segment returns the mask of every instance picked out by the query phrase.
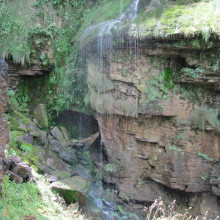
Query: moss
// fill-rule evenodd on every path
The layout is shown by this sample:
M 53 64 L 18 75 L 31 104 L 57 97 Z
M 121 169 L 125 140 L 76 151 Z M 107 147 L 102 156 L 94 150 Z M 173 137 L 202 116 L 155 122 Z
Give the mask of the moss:
M 178 0 L 180 1 L 170 2 L 161 1 L 161 4 L 155 7 L 149 6 L 140 13 L 136 19 L 137 29 L 128 33 L 133 36 L 139 36 L 141 39 L 150 35 L 166 37 L 167 36 L 178 33 L 188 36 L 192 35 L 201 34 L 206 42 L 208 41 L 211 34 L 220 35 L 220 28 L 218 24 L 220 20 L 220 7 L 217 0 L 203 1 L 199 0 L 195 2 L 196 1 Z M 197 42 L 195 46 L 198 46 Z
M 15 131 L 24 131 L 24 128 L 22 126 L 22 122 L 24 125 L 28 125 L 30 121 L 25 115 L 20 112 L 19 112 L 15 110 L 13 110 L 13 112 L 11 114 L 9 118 L 9 122 L 10 130 Z
M 172 88 L 174 86 L 173 79 L 172 81 L 174 73 L 172 69 L 168 67 L 169 68 L 165 68 L 164 72 L 165 86 L 168 88 Z
M 43 159 L 39 154 L 38 156 L 39 147 L 35 146 L 34 146 L 31 144 L 20 141 L 17 140 L 17 135 L 23 134 L 23 133 L 19 131 L 16 131 L 12 132 L 13 141 L 11 143 L 10 141 L 6 150 L 6 155 L 15 155 L 20 157 L 33 168 L 36 170 L 39 168 L 39 162 L 40 158 L 41 160 Z
M 12 117 L 16 118 L 18 120 L 22 120 L 22 124 L 23 122 L 26 126 L 27 125 L 29 124 L 29 120 L 26 116 L 25 117 L 23 113 L 22 115 L 22 113 L 15 110 L 14 111 L 11 115 L 12 115 Z
M 24 132 L 20 131 L 12 131 L 11 133 L 12 137 L 12 141 L 15 142 L 17 142 L 18 138 L 23 136 L 26 134 Z
M 57 171 L 52 171 L 52 175 L 53 175 L 60 178 L 60 179 L 64 179 L 70 176 L 70 173 L 67 171 L 55 170 Z
M 59 190 L 59 194 L 63 197 L 66 203 L 69 204 L 77 202 L 79 198 L 79 193 L 77 191 L 63 190 Z

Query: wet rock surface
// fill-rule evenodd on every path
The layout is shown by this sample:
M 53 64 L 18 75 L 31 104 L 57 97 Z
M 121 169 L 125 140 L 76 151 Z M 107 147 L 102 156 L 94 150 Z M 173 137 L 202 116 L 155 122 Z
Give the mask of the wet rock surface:
M 100 67 L 95 57 L 91 57 L 88 64 L 90 97 L 92 107 L 96 112 L 96 118 L 98 122 L 105 147 L 105 152 L 108 159 L 106 163 L 115 165 L 117 169 L 110 172 L 104 172 L 104 180 L 111 184 L 116 184 L 120 198 L 132 208 L 136 208 L 130 202 L 134 201 L 141 206 L 137 210 L 143 211 L 144 204 L 148 204 L 161 197 L 167 205 L 175 199 L 184 206 L 188 207 L 194 202 L 192 213 L 196 215 L 203 215 L 205 209 L 209 210 L 209 217 L 214 218 L 219 214 L 220 204 L 218 199 L 219 193 L 219 172 L 220 144 L 219 133 L 213 128 L 207 128 L 203 131 L 191 125 L 191 116 L 196 105 L 206 105 L 218 110 L 219 97 L 217 93 L 213 92 L 213 88 L 210 84 L 218 81 L 210 81 L 218 75 L 218 70 L 211 76 L 208 71 L 203 73 L 202 81 L 195 77 L 190 77 L 191 81 L 183 81 L 185 77 L 182 71 L 193 63 L 197 68 L 205 69 L 207 62 L 215 62 L 208 60 L 208 54 L 212 54 L 212 60 L 219 60 L 214 51 L 190 50 L 190 48 L 169 50 L 162 44 L 157 47 L 154 44 L 140 47 L 136 60 L 132 59 L 135 54 L 129 55 L 128 48 L 118 49 L 116 58 L 108 57 L 103 58 L 104 67 Z M 199 89 L 192 92 L 185 97 L 181 92 L 170 90 L 162 86 L 166 82 L 160 72 L 168 68 L 176 72 L 176 80 L 178 88 L 188 83 Z M 98 74 L 102 80 L 101 85 L 93 81 Z M 196 91 L 207 98 L 195 97 Z M 105 89 L 101 88 L 102 84 L 106 84 Z M 209 75 L 209 80 L 203 75 Z M 207 203 L 203 200 L 207 196 Z M 215 119 L 217 121 L 217 112 Z

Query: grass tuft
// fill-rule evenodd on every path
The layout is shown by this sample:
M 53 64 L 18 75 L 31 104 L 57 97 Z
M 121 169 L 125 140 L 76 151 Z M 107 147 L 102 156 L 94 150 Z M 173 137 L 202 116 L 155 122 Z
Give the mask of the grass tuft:
M 220 122 L 217 117 L 217 113 L 212 109 L 208 109 L 208 108 L 203 106 L 199 107 L 200 106 L 195 106 L 195 108 L 193 112 L 191 114 L 191 122 L 193 126 L 197 127 L 201 130 L 204 131 L 207 126 L 211 126 L 216 132 L 220 132 Z

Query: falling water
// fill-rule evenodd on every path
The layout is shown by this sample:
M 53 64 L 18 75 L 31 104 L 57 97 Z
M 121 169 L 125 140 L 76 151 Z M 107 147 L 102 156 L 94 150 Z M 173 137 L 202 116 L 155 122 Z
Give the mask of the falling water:
M 98 57 L 98 61 L 99 71 L 100 72 L 98 93 L 101 98 L 103 91 L 102 85 L 104 74 L 104 53 L 107 52 L 109 53 L 112 52 L 113 42 L 113 34 L 116 38 L 120 31 L 126 23 L 133 23 L 137 15 L 138 9 L 138 5 L 140 0 L 133 0 L 130 6 L 123 12 L 120 15 L 117 19 L 114 19 L 97 24 L 92 25 L 86 28 L 83 34 L 80 39 L 80 47 L 85 48 L 90 41 L 96 39 L 96 48 Z M 98 181 L 94 185 L 91 190 L 89 195 L 90 197 L 90 201 L 93 201 L 101 209 L 105 219 L 115 219 L 115 214 L 117 209 L 117 205 L 109 202 L 109 206 L 107 208 L 103 202 L 103 196 L 105 193 L 104 188 L 102 183 L 103 173 L 103 155 L 104 145 L 102 137 L 100 139 L 100 144 L 99 152 L 100 150 L 99 159 L 99 168 Z M 138 43 L 137 39 L 136 41 L 130 40 L 130 46 L 135 46 L 135 57 L 137 53 Z M 103 111 L 103 103 L 99 103 L 99 109 L 101 115 Z M 120 40 L 117 40 L 117 46 L 122 45 L 121 40 L 122 36 L 120 36 Z M 100 117 L 99 122 L 101 126 L 104 122 L 104 118 Z M 95 38 L 91 39 L 92 36 L 95 36 Z M 116 33 L 116 36 L 112 33 Z M 102 99 L 99 100 L 102 102 Z M 122 3 L 121 6 L 122 9 Z
M 126 22 L 133 22 L 137 15 L 138 9 L 138 5 L 140 0 L 134 0 L 125 12 L 122 12 L 120 16 L 116 19 L 114 19 L 100 23 L 92 25 L 86 28 L 80 39 L 80 46 L 83 48 L 88 41 L 88 39 L 95 34 L 97 39 L 97 47 L 99 51 L 99 56 L 102 57 L 103 53 L 103 49 L 111 49 L 112 45 L 112 31 L 115 31 L 117 34 L 117 31 L 121 30 L 121 29 L 125 23 Z

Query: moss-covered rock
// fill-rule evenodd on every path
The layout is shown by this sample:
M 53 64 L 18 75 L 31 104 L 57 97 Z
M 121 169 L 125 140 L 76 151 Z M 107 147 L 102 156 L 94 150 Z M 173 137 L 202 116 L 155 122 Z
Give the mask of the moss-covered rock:
M 152 0 L 145 8 L 144 7 L 135 20 L 136 27 L 130 30 L 130 36 L 137 36 L 141 38 L 152 36 L 166 37 L 175 34 L 181 34 L 187 36 L 191 36 L 201 34 L 206 42 L 212 34 L 220 36 L 220 29 L 218 24 L 220 19 L 220 8 L 219 1 L 215 0 L 205 1 L 201 1 L 179 0 L 174 2 L 170 1 L 161 0 L 157 1 Z
M 61 183 L 61 181 L 53 182 L 50 186 L 62 195 L 67 203 L 73 203 L 77 201 L 78 201 L 80 205 L 85 205 L 86 203 L 86 197 L 91 187 L 91 184 L 89 180 L 85 178 L 79 176 L 75 176 L 73 177 L 64 179 Z

